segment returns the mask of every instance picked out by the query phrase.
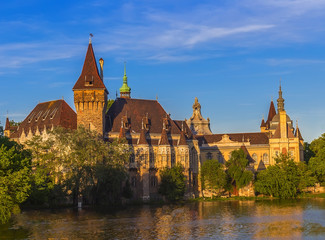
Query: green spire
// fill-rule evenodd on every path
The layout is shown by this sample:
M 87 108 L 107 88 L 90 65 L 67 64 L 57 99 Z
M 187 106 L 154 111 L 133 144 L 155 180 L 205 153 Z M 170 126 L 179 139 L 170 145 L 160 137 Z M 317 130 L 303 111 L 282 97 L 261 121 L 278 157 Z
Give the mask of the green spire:
M 131 89 L 128 85 L 127 82 L 126 67 L 126 62 L 124 62 L 124 69 L 123 84 L 121 88 L 120 89 L 120 97 L 129 98 L 130 98 Z

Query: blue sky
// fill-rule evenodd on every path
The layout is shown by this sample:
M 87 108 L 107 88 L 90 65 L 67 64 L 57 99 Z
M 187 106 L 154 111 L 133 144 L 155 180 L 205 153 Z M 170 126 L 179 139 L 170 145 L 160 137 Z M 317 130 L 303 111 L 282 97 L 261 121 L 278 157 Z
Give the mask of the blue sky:
M 92 42 L 97 60 L 102 57 L 105 61 L 104 66 L 105 84 L 113 100 L 122 83 L 123 71 L 123 62 L 127 61 L 127 74 L 133 98 L 154 99 L 158 96 L 159 102 L 174 119 L 182 119 L 191 117 L 194 98 L 198 96 L 204 118 L 210 117 L 212 131 L 216 133 L 235 132 L 258 132 L 262 116 L 266 117 L 271 99 L 276 100 L 280 77 L 281 78 L 286 111 L 294 122 L 298 120 L 301 131 L 306 141 L 311 141 L 325 132 L 325 0 L 280 0 L 266 1 L 262 0 L 218 1 L 169 0 L 159 1 L 146 0 L 126 1 L 84 1 L 12 0 L 2 2 L 0 10 L 0 80 L 1 84 L 0 107 L 0 120 L 3 125 L 8 111 L 9 118 L 18 121 L 22 121 L 38 102 L 64 98 L 74 109 L 72 88 L 81 71 L 88 43 L 89 32 L 94 35 Z

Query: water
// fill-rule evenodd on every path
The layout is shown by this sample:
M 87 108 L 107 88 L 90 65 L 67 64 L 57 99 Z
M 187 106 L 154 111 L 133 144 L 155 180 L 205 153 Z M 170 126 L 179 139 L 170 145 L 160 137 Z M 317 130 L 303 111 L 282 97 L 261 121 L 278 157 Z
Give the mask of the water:
M 79 211 L 71 209 L 55 210 L 25 211 L 18 215 L 9 223 L 5 225 L 0 225 L 0 239 L 85 239 L 89 240 L 98 239 L 325 239 L 325 199 L 301 199 L 284 201 L 276 200 L 250 201 L 225 201 L 189 203 L 184 205 L 144 206 L 136 206 L 114 212 L 97 211 L 88 209 Z

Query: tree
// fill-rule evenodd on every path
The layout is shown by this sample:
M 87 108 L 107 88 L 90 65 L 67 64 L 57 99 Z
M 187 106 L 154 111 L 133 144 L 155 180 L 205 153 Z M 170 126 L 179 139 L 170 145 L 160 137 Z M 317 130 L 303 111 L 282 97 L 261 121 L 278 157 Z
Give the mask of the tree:
M 4 132 L 3 126 L 1 125 L 0 126 L 0 137 L 3 136 Z M 1 120 L 0 123 L 1 124 Z
M 312 141 L 310 145 L 310 149 L 314 152 L 315 156 L 311 157 L 308 164 L 309 168 L 319 183 L 324 184 L 325 182 L 325 133 L 319 137 L 319 138 Z
M 311 158 L 315 156 L 315 155 L 314 151 L 310 148 L 311 143 L 310 145 L 308 142 L 304 142 L 303 149 L 304 147 L 304 160 L 308 165 L 310 158 Z
M 281 154 L 275 158 L 276 163 L 274 166 L 270 166 L 266 169 L 257 174 L 257 179 L 255 182 L 255 190 L 259 193 L 275 197 L 284 198 L 289 198 L 296 197 L 300 193 L 308 186 L 314 186 L 315 180 L 307 166 L 304 162 L 295 163 L 291 156 L 287 154 Z
M 250 171 L 246 169 L 249 163 L 247 157 L 245 153 L 242 149 L 238 149 L 240 150 L 236 150 L 232 151 L 230 159 L 226 162 L 226 166 L 227 168 L 226 172 L 228 176 L 230 183 L 232 189 L 234 186 L 234 190 L 237 195 L 237 190 L 243 187 L 248 185 L 253 179 L 253 173 Z
M 202 190 L 206 189 L 213 190 L 217 190 L 219 195 L 221 189 L 225 189 L 227 182 L 227 178 L 223 165 L 218 162 L 218 160 L 217 160 L 211 159 L 213 160 L 208 160 L 203 163 L 201 169 L 201 176 Z
M 159 188 L 159 193 L 165 196 L 168 200 L 172 201 L 179 200 L 183 198 L 185 192 L 186 184 L 185 185 L 186 178 L 183 172 L 184 170 L 182 166 L 178 164 L 178 165 L 174 166 L 171 168 L 167 167 L 160 171 L 161 182 Z
M 0 137 L 0 223 L 4 223 L 8 221 L 13 213 L 18 213 L 20 210 L 19 205 L 26 200 L 29 194 L 30 186 L 31 157 L 29 152 L 23 149 L 23 147 L 15 142 L 11 141 L 5 137 Z
M 93 203 L 98 203 L 99 199 L 117 199 L 122 187 L 122 182 L 126 177 L 125 163 L 128 159 L 129 153 L 129 147 L 125 144 L 118 144 L 117 142 L 107 143 L 95 132 L 81 127 L 76 130 L 70 130 L 62 128 L 57 128 L 51 133 L 49 138 L 45 141 L 41 140 L 36 137 L 28 143 L 33 153 L 34 165 L 37 170 L 46 173 L 47 171 L 45 182 L 49 180 L 57 185 L 63 186 L 67 193 L 72 196 L 74 204 L 77 204 L 78 198 L 82 196 L 86 202 Z

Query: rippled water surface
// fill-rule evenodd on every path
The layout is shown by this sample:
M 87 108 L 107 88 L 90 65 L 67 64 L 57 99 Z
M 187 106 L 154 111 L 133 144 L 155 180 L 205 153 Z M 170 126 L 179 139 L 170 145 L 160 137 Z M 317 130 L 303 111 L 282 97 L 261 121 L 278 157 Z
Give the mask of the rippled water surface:
M 9 223 L 5 225 L 0 225 L 0 239 L 85 239 L 89 240 L 98 239 L 325 239 L 325 199 L 305 199 L 285 201 L 274 200 L 252 201 L 224 201 L 191 203 L 183 205 L 147 206 L 136 206 L 114 212 L 97 211 L 88 209 L 79 211 L 70 209 L 52 211 L 46 210 L 34 211 L 24 211 Z

